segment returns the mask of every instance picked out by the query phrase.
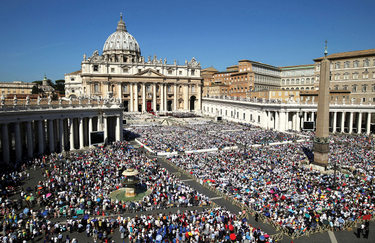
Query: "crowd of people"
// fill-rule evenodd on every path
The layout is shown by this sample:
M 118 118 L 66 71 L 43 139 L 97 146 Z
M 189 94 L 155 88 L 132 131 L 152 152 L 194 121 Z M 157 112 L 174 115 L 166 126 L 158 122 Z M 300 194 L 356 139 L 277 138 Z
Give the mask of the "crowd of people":
M 138 139 L 140 142 L 149 147 L 155 152 L 176 152 L 193 151 L 207 149 L 221 149 L 238 145 L 245 146 L 257 144 L 262 145 L 278 142 L 292 141 L 297 139 L 296 134 L 278 132 L 270 130 L 265 130 L 248 124 L 226 123 L 228 122 L 218 123 L 205 121 L 207 122 L 198 122 L 179 125 L 168 126 L 164 125 L 140 126 L 134 126 L 129 128 L 132 133 L 140 135 Z
M 312 149 L 312 141 L 308 142 L 251 148 L 245 151 L 241 150 L 233 151 L 222 151 L 209 153 L 181 154 L 171 158 L 171 162 L 196 176 L 202 184 L 207 183 L 218 190 L 230 196 L 234 199 L 249 207 L 252 211 L 269 218 L 276 224 L 290 231 L 300 233 L 325 225 L 338 229 L 342 229 L 345 223 L 373 213 L 375 202 L 374 172 L 375 160 L 374 143 L 364 136 L 331 136 L 330 169 L 337 163 L 341 169 L 346 168 L 351 170 L 338 171 L 335 180 L 333 174 L 326 174 L 303 165 L 308 159 L 304 151 Z

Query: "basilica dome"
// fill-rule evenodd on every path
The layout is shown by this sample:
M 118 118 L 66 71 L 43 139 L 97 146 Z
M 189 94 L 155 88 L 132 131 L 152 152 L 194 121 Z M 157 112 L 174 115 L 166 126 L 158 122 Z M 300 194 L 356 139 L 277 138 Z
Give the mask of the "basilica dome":
M 124 53 L 140 55 L 140 50 L 139 45 L 135 38 L 129 33 L 128 33 L 124 22 L 121 15 L 120 21 L 118 23 L 116 31 L 109 36 L 106 41 L 103 48 L 103 54 L 118 53 Z

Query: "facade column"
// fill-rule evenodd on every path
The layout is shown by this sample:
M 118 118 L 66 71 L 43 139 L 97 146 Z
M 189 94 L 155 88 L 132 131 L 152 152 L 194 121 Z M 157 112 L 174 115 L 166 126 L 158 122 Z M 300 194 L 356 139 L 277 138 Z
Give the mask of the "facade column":
M 104 129 L 103 127 L 104 133 L 104 143 L 107 144 L 108 140 L 108 123 L 107 118 L 109 117 L 103 117 L 104 123 Z
M 353 124 L 353 112 L 350 112 L 349 123 L 349 134 L 353 133 L 352 132 Z
M 70 130 L 69 128 L 70 132 L 69 130 L 70 150 L 71 151 L 75 149 L 74 146 L 74 118 L 70 118 L 69 120 L 70 124 L 69 123 Z
M 21 123 L 17 122 L 13 125 L 15 125 L 15 145 L 16 159 L 17 163 L 19 161 L 21 161 L 22 157 L 22 148 L 21 137 L 20 124 Z
M 137 112 L 138 112 L 138 84 L 136 84 L 134 85 L 135 91 L 135 95 L 134 99 L 135 97 L 134 106 L 135 104 L 134 111 Z
M 10 158 L 9 141 L 9 137 L 8 124 L 2 124 L 2 143 L 3 157 L 3 161 L 6 165 L 7 164 L 10 162 Z
M 370 112 L 368 112 L 367 117 L 366 132 L 367 136 L 368 135 L 370 134 L 371 124 L 371 117 L 372 113 Z
M 152 108 L 155 113 L 157 111 L 156 107 L 157 109 L 157 97 L 156 88 L 156 84 L 154 83 L 152 84 L 153 94 L 153 100 L 152 104 L 153 108 Z
M 33 156 L 33 137 L 32 130 L 31 121 L 27 121 L 29 122 L 26 122 L 27 141 L 27 154 L 29 158 L 32 158 Z
M 146 112 L 146 84 L 144 83 L 142 83 L 142 112 Z
M 184 99 L 184 110 L 187 111 L 189 110 L 189 88 L 187 84 L 185 85 L 184 86 L 184 95 L 183 93 Z
M 43 154 L 44 152 L 44 131 L 43 120 L 39 120 L 37 121 L 38 127 L 38 150 L 39 154 Z
M 178 97 L 177 92 L 177 84 L 174 84 L 174 94 L 173 109 L 175 111 L 177 111 L 177 95 Z
M 197 97 L 198 95 L 197 99 L 198 97 L 198 108 L 195 110 L 199 111 L 201 110 L 202 102 L 202 89 L 201 85 L 198 84 L 198 92 Z
M 341 133 L 344 133 L 345 125 L 345 116 L 346 112 L 342 112 L 341 121 Z
M 64 125 L 64 119 L 59 119 L 59 132 L 60 146 L 60 150 L 61 152 L 65 151 L 65 142 Z
M 133 87 L 133 83 L 131 83 L 129 84 L 130 94 L 130 110 L 128 111 L 133 112 L 134 110 L 134 102 Z
M 280 120 L 279 125 L 280 132 L 284 132 L 285 130 L 285 112 L 281 111 L 280 112 L 279 116 Z
M 84 148 L 84 135 L 83 122 L 83 118 L 79 118 L 78 122 L 79 122 L 79 148 L 82 149 Z
M 160 96 L 160 104 L 159 108 L 160 106 L 160 111 L 164 111 L 165 110 L 164 105 L 164 84 L 160 84 L 159 86 Z
M 358 113 L 358 117 L 357 132 L 359 134 L 361 134 L 362 126 L 362 112 L 360 112 Z
M 167 100 L 168 98 L 167 85 L 166 83 L 164 86 L 164 107 L 165 111 L 168 111 Z
M 89 117 L 88 120 L 88 129 L 89 135 L 88 133 L 88 138 L 89 148 L 91 145 L 91 132 L 93 131 L 93 127 L 92 124 L 93 120 L 92 117 Z
M 333 112 L 333 125 L 332 132 L 335 133 L 336 133 L 337 119 L 337 112 L 335 112 L 337 111 Z
M 307 118 L 307 112 L 304 112 L 304 121 L 303 119 L 304 123 L 306 121 L 308 121 Z
M 55 152 L 54 141 L 54 135 L 53 131 L 54 133 L 53 124 L 53 120 L 49 119 L 51 120 L 48 120 L 48 131 L 49 147 L 50 153 L 51 153 Z
M 313 111 L 311 115 L 311 121 L 315 122 L 315 112 Z
M 118 83 L 118 97 L 121 104 L 122 102 L 122 83 Z

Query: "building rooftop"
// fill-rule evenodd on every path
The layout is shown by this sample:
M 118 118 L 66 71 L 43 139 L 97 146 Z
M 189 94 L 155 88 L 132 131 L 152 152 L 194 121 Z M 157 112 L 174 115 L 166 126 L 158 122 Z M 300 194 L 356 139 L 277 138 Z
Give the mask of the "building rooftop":
M 366 56 L 375 55 L 375 49 L 366 49 L 368 50 L 363 50 L 346 52 L 336 53 L 328 55 L 327 54 L 327 58 L 332 60 L 337 59 L 347 58 L 358 57 L 362 57 Z M 320 57 L 313 60 L 316 62 L 320 62 L 319 61 L 323 60 L 324 57 Z
M 304 65 L 299 65 L 289 66 L 285 66 L 279 67 L 280 69 L 285 70 L 298 69 L 313 68 L 314 68 L 314 64 L 306 64 Z

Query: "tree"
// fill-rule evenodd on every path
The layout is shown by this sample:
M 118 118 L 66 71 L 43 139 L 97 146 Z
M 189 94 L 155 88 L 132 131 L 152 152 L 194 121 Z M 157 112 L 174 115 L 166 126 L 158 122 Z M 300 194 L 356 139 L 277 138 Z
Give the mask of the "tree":
M 42 94 L 43 92 L 43 90 L 39 88 L 38 89 L 38 85 L 34 85 L 32 88 L 32 94 Z
M 58 93 L 64 95 L 65 93 L 65 80 L 56 80 L 55 83 L 56 84 L 55 87 L 54 86 L 56 92 L 60 92 Z

